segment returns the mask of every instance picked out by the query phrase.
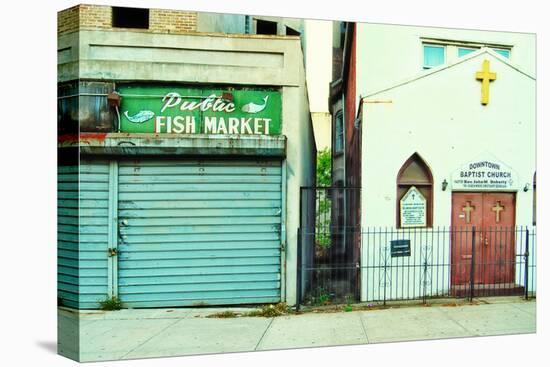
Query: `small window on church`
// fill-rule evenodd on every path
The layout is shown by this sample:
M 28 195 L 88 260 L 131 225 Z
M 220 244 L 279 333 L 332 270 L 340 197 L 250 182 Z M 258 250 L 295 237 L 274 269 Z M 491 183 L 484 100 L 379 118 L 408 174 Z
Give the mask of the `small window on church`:
M 427 44 L 423 44 L 423 48 L 424 68 L 427 69 L 444 64 L 445 62 L 445 46 Z
M 494 51 L 499 54 L 505 57 L 506 58 L 510 58 L 510 50 L 506 49 L 493 48 L 493 52 Z
M 458 47 L 458 57 L 462 57 L 473 52 L 477 50 L 476 48 L 460 47 Z
M 399 228 L 422 227 L 432 227 L 433 219 L 433 177 L 429 168 L 422 158 L 416 152 L 405 162 L 399 171 L 397 177 L 397 198 L 396 202 L 397 212 L 397 225 Z

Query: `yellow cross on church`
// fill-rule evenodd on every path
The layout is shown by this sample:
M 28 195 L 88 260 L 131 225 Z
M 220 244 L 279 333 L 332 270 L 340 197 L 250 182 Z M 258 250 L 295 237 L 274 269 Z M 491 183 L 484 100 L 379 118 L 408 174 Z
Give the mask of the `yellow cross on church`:
M 496 73 L 490 71 L 490 65 L 489 60 L 484 60 L 482 66 L 482 70 L 477 72 L 476 73 L 476 80 L 481 80 L 482 84 L 481 93 L 481 104 L 487 105 L 489 101 L 489 85 L 490 81 L 496 80 Z

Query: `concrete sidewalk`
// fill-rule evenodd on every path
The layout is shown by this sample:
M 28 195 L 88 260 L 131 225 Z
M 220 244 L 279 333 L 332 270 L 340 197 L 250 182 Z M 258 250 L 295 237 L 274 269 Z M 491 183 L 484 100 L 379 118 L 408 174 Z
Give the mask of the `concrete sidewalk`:
M 271 318 L 259 317 L 207 318 L 206 316 L 228 309 L 169 309 L 73 312 L 59 309 L 60 330 L 58 343 L 60 352 L 78 357 L 69 347 L 76 336 L 67 332 L 76 319 L 80 317 L 80 361 L 112 360 L 215 353 L 373 343 L 478 336 L 529 333 L 536 332 L 536 301 L 525 301 L 517 297 L 503 297 L 483 300 L 483 304 L 449 307 L 444 304 L 412 307 L 398 307 L 360 311 L 328 313 L 308 313 Z M 252 309 L 230 308 L 233 312 L 246 312 Z

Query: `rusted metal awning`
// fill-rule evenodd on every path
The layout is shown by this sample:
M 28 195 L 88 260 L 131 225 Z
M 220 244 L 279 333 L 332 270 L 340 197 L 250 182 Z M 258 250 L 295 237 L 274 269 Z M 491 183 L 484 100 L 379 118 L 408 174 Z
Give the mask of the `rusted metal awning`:
M 100 133 L 80 133 L 79 138 L 75 135 L 69 136 L 60 136 L 58 143 L 58 148 L 69 148 L 79 147 L 81 154 L 106 155 L 194 155 L 217 156 L 223 155 L 228 156 L 257 156 L 284 157 L 286 153 L 286 136 L 241 135 L 237 136 L 230 135 L 176 134 Z

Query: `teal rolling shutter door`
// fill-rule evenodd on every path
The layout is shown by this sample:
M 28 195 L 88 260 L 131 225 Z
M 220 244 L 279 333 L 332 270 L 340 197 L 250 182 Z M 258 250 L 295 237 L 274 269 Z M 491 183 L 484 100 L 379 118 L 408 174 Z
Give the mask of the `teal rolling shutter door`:
M 98 308 L 98 301 L 106 298 L 108 293 L 107 262 L 107 254 L 109 171 L 109 163 L 105 161 L 81 161 L 80 170 L 75 166 L 59 167 L 58 184 L 58 295 L 62 300 L 63 305 L 78 308 Z
M 57 175 L 58 183 L 57 204 L 58 216 L 57 239 L 58 269 L 57 273 L 58 285 L 58 297 L 61 301 L 62 305 L 72 307 L 78 308 L 78 225 L 79 221 L 78 214 L 78 166 L 59 166 Z
M 277 161 L 256 161 L 202 160 L 170 161 L 137 160 L 119 162 L 118 205 L 119 235 L 118 289 L 119 297 L 126 307 L 160 307 L 280 302 L 281 186 L 281 163 Z

